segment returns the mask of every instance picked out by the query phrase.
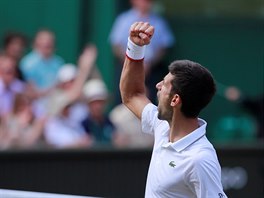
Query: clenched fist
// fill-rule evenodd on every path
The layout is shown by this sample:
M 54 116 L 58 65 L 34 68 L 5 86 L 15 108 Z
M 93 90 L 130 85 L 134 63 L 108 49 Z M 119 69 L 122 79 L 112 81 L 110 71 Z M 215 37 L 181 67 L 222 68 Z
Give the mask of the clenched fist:
M 149 45 L 147 44 L 149 44 L 152 37 L 154 33 L 154 27 L 152 26 L 147 22 L 135 22 L 135 23 L 131 25 L 129 35 L 131 41 L 135 44 L 139 46 Z

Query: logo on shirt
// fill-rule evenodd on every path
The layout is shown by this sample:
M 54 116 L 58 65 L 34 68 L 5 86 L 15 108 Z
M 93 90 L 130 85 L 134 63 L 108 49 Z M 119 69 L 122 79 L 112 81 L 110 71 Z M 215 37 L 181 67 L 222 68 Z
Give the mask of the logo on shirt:
M 174 161 L 172 161 L 168 164 L 173 168 L 176 166 L 176 165 Z
M 225 196 L 221 193 L 218 193 L 219 198 L 223 198 Z

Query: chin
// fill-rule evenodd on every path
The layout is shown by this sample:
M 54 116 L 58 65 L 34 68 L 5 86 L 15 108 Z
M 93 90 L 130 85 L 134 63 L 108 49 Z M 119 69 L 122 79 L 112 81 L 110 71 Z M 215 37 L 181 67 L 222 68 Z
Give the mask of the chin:
M 161 112 L 159 108 L 158 111 L 158 116 L 157 114 L 158 119 L 163 120 L 164 120 L 164 117 Z

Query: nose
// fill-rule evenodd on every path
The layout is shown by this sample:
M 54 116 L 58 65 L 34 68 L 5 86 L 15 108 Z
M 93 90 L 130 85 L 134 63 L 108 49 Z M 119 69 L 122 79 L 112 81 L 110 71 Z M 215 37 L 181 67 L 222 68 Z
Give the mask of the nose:
M 159 90 L 160 88 L 161 82 L 158 82 L 156 85 L 156 89 Z

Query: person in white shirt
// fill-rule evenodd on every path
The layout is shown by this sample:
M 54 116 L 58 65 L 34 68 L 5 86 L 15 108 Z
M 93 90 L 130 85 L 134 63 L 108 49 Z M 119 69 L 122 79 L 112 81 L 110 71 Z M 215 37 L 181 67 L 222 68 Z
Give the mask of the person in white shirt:
M 214 148 L 205 136 L 206 128 L 206 122 L 198 117 L 200 112 L 211 100 L 215 92 L 215 82 L 210 72 L 205 68 L 199 64 L 188 60 L 179 60 L 172 62 L 169 66 L 169 73 L 156 85 L 158 101 L 158 106 L 153 105 L 146 95 L 144 80 L 145 76 L 144 71 L 144 48 L 149 44 L 154 33 L 154 27 L 146 22 L 135 22 L 130 27 L 127 51 L 120 82 L 120 89 L 123 103 L 141 120 L 143 132 L 153 134 L 155 139 L 154 146 L 147 179 L 145 197 L 190 198 L 226 198 L 221 182 L 221 168 Z

